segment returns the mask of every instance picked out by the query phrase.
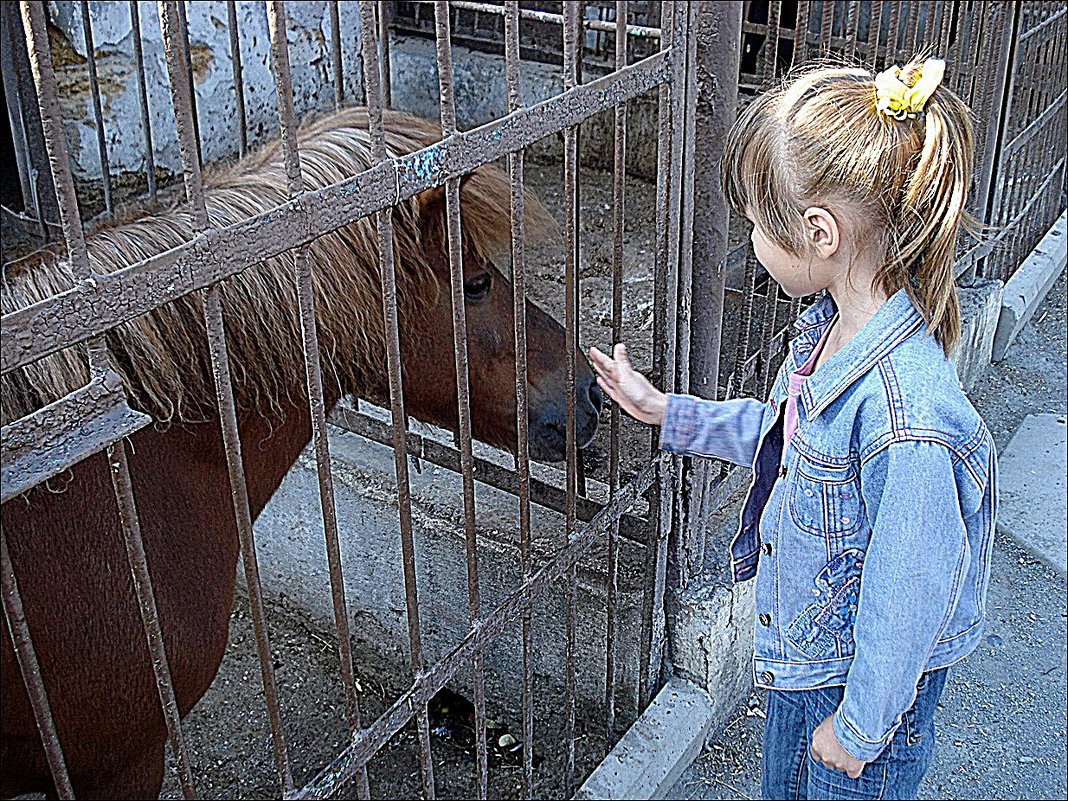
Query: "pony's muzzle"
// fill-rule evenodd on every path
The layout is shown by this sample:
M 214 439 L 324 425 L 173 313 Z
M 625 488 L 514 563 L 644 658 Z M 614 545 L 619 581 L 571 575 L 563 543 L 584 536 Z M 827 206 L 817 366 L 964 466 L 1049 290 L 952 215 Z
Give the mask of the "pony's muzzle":
M 537 416 L 531 415 L 529 447 L 531 457 L 540 461 L 558 462 L 566 458 L 567 409 L 565 402 L 549 403 Z M 592 440 L 596 432 L 603 403 L 603 394 L 591 375 L 580 377 L 576 384 L 575 438 L 578 449 L 585 448 Z

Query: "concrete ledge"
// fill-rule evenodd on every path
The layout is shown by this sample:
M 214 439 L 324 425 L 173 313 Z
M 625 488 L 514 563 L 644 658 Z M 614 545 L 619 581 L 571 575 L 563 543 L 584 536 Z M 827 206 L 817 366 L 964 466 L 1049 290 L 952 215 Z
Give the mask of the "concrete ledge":
M 1066 491 L 1066 467 L 1068 463 L 1068 423 L 1064 414 L 1029 414 L 1020 425 L 999 461 L 1001 501 L 997 524 L 1000 529 L 1063 575 L 1068 571 L 1068 535 Z
M 995 334 L 1001 314 L 1004 284 L 997 280 L 976 280 L 971 286 L 958 288 L 960 304 L 962 327 L 960 340 L 952 355 L 961 385 L 969 392 L 982 376 L 990 362 Z
M 1066 214 L 1062 214 L 1032 252 L 1028 256 L 1005 286 L 1000 316 L 993 343 L 992 360 L 996 362 L 1003 359 L 1008 348 L 1024 325 L 1029 321 L 1035 310 L 1061 272 L 1065 269 L 1068 256 L 1068 226 Z
M 575 799 L 648 799 L 663 798 L 700 751 L 712 724 L 712 703 L 707 693 L 689 682 L 676 678 L 668 682 L 645 711 L 577 792 Z

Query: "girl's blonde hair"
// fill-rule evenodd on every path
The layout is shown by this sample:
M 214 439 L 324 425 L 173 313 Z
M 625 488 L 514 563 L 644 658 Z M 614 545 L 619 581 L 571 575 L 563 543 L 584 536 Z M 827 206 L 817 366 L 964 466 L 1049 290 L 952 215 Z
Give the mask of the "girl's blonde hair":
M 847 215 L 861 241 L 870 236 L 883 249 L 886 259 L 874 278 L 874 284 L 889 296 L 904 288 L 947 355 L 960 337 L 960 313 L 953 272 L 955 246 L 960 225 L 974 226 L 965 210 L 972 173 L 974 136 L 968 107 L 945 85 L 936 89 L 916 119 L 897 120 L 877 110 L 875 78 L 865 69 L 822 65 L 791 76 L 786 82 L 756 98 L 743 112 L 727 136 L 723 167 L 724 192 L 735 212 L 749 215 L 766 236 L 789 253 L 799 256 L 806 252 L 802 212 L 816 204 Z M 900 71 L 907 84 L 923 62 L 916 57 Z

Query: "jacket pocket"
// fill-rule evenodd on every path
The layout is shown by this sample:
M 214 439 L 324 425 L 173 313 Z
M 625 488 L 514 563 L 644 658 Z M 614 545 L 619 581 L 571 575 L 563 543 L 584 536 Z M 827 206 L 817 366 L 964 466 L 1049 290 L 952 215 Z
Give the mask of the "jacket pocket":
M 859 474 L 852 465 L 831 466 L 819 463 L 800 455 L 794 473 L 787 504 L 791 520 L 795 526 L 809 534 L 839 536 L 851 534 L 860 528 L 862 520 L 862 505 L 859 488 Z

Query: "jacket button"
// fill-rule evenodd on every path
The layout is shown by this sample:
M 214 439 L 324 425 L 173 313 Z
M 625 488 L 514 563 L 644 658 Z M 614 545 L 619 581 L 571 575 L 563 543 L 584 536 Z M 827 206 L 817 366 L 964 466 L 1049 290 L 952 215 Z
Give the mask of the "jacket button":
M 778 474 L 780 478 L 785 478 L 787 474 L 787 468 L 784 466 L 782 466 L 779 471 L 779 474 Z
M 771 620 L 771 616 L 766 613 L 761 613 L 758 618 L 761 625 L 765 627 L 770 626 Z
M 768 685 L 773 685 L 774 681 L 774 674 L 769 671 L 762 672 L 760 677 L 763 684 Z
M 771 542 L 766 542 L 762 544 L 762 549 L 765 555 L 771 555 L 773 548 Z

